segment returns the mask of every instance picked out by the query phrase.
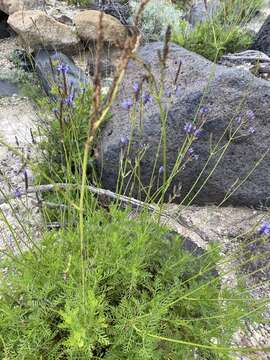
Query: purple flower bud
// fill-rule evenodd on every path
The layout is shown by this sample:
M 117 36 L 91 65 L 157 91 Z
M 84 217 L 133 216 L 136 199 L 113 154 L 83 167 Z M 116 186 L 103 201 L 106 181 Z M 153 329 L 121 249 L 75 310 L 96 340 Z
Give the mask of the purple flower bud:
M 190 122 L 189 122 L 185 124 L 184 129 L 184 130 L 187 134 L 191 134 L 193 132 L 194 128 L 192 123 Z
M 140 90 L 140 86 L 138 81 L 135 81 L 133 84 L 133 90 L 136 97 L 138 96 Z
M 181 89 L 180 85 L 177 85 L 175 91 L 175 95 L 176 97 L 180 97 L 181 95 Z
M 125 100 L 124 100 L 122 104 L 122 107 L 126 110 L 130 110 L 132 108 L 133 104 L 133 100 L 130 98 Z
M 164 167 L 162 166 L 160 166 L 159 171 L 159 175 L 163 174 L 164 172 Z
M 251 127 L 249 127 L 248 131 L 251 135 L 252 134 L 256 132 L 256 130 L 252 125 Z
M 16 198 L 20 198 L 22 195 L 21 190 L 19 188 L 15 188 L 14 190 L 14 194 Z
M 28 174 L 26 169 L 24 169 L 23 173 L 24 175 L 25 189 L 28 190 L 29 184 L 28 178 Z
M 70 68 L 69 65 L 61 63 L 57 65 L 57 71 L 60 73 L 67 74 Z
M 208 113 L 208 108 L 204 107 L 205 106 L 202 106 L 199 111 L 201 113 L 199 114 L 204 114 Z
M 247 110 L 246 115 L 248 119 L 253 120 L 255 119 L 255 115 L 253 111 L 251 110 Z
M 264 221 L 262 221 L 260 226 L 257 231 L 258 233 L 262 235 L 269 234 L 270 234 L 270 224 L 268 222 Z
M 199 155 L 195 153 L 194 149 L 191 147 L 188 149 L 188 153 L 191 158 L 195 160 L 198 160 L 199 156 Z
M 196 129 L 195 127 L 194 131 L 194 135 L 196 139 L 199 139 L 202 135 L 202 131 L 200 129 Z
M 65 98 L 64 103 L 69 106 L 73 105 L 74 98 L 74 94 L 71 94 L 69 95 Z
M 235 120 L 237 124 L 240 124 L 242 120 L 242 117 L 241 116 L 237 116 Z
M 120 145 L 123 146 L 127 146 L 129 144 L 129 140 L 128 137 L 124 136 L 121 136 L 120 141 Z
M 151 97 L 149 93 L 147 92 L 145 93 L 144 93 L 142 97 L 143 103 L 143 105 L 145 105 L 149 102 L 151 101 Z

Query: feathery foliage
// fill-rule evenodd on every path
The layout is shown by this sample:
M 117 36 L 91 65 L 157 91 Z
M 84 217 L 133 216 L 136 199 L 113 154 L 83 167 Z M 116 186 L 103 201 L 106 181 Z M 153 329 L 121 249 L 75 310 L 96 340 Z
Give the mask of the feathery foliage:
M 213 247 L 204 252 L 198 252 L 198 249 L 187 251 L 182 239 L 177 235 L 166 228 L 156 224 L 144 213 L 135 220 L 130 220 L 127 212 L 121 212 L 113 206 L 109 212 L 101 211 L 90 212 L 85 217 L 85 247 L 84 254 L 85 288 L 82 287 L 81 276 L 80 245 L 78 238 L 78 228 L 46 233 L 40 245 L 41 254 L 33 252 L 25 253 L 16 261 L 7 261 L 1 264 L 0 335 L 0 357 L 8 359 L 131 359 L 194 359 L 195 353 L 198 359 L 230 359 L 230 340 L 233 333 L 242 323 L 241 318 L 252 303 L 245 295 L 241 301 L 236 302 L 232 300 L 241 297 L 237 290 L 228 290 L 222 287 L 216 272 L 216 264 L 219 257 L 218 253 Z M 178 340 L 184 343 L 180 344 L 164 340 L 160 337 Z M 198 344 L 195 350 L 193 344 Z

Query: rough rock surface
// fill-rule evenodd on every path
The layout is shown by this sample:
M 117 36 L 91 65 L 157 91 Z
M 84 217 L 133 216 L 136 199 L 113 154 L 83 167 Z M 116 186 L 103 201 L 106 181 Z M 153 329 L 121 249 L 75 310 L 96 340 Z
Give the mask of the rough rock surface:
M 230 67 L 236 67 L 240 68 L 245 69 L 253 74 L 258 77 L 268 80 L 270 79 L 270 57 L 264 53 L 260 51 L 256 50 L 247 50 L 239 53 L 229 54 L 223 55 L 219 61 L 219 64 L 224 65 Z
M 253 18 L 247 23 L 245 27 L 250 30 L 256 33 L 258 32 L 266 19 L 270 14 L 270 1 L 268 0 L 262 0 L 261 3 L 260 9 L 255 13 Z
M 252 49 L 261 51 L 270 56 L 270 15 L 269 15 L 262 26 L 256 37 L 254 44 L 252 45 Z
M 58 22 L 54 19 L 48 16 L 45 12 L 38 10 L 30 10 L 28 11 L 20 11 L 13 14 L 9 17 L 8 22 L 10 26 L 20 37 L 22 39 L 25 46 L 35 50 L 42 48 L 55 50 L 55 49 L 73 53 L 78 50 L 79 40 L 72 28 L 64 24 Z
M 42 0 L 0 0 L 0 10 L 1 10 L 7 14 L 12 14 L 15 12 L 24 10 L 28 10 L 33 9 L 42 4 Z
M 96 41 L 98 36 L 98 30 L 100 15 L 100 11 L 90 10 L 86 10 L 77 14 L 74 18 L 74 22 L 79 36 L 83 41 L 88 42 Z M 119 20 L 108 14 L 103 14 L 103 31 L 104 41 L 112 44 L 116 46 L 123 46 L 125 42 L 126 38 L 128 34 L 127 29 L 121 24 Z
M 175 88 L 174 83 L 180 59 L 182 64 L 177 83 L 179 86 L 175 96 L 164 97 L 168 112 L 166 123 L 167 142 L 166 146 L 168 175 L 171 173 L 181 146 L 186 138 L 185 124 L 194 120 L 196 112 L 200 109 L 197 119 L 197 126 L 201 122 L 203 130 L 201 138 L 193 143 L 193 156 L 185 157 L 182 162 L 186 166 L 175 177 L 172 184 L 181 189 L 177 200 L 182 201 L 197 179 L 208 159 L 208 164 L 197 184 L 197 189 L 209 178 L 193 202 L 199 204 L 220 203 L 229 192 L 226 204 L 264 206 L 269 204 L 270 183 L 269 172 L 269 147 L 270 85 L 268 81 L 257 78 L 243 70 L 215 65 L 200 56 L 172 44 L 165 74 L 165 95 L 171 95 Z M 122 151 L 121 140 L 130 137 L 134 123 L 129 116 L 132 112 L 123 108 L 123 101 L 133 96 L 133 83 L 145 77 L 145 70 L 131 61 L 118 99 L 112 110 L 113 116 L 102 131 L 100 157 L 98 161 L 102 183 L 105 188 L 115 190 L 119 171 L 119 159 Z M 137 118 L 128 157 L 132 160 L 142 152 L 142 148 L 146 147 L 145 153 L 140 162 L 140 178 L 144 187 L 148 187 L 157 153 L 158 159 L 154 178 L 159 178 L 158 171 L 163 164 L 160 150 L 158 154 L 158 145 L 161 137 L 160 112 L 156 103 L 152 101 L 146 105 L 141 121 Z M 157 51 L 162 49 L 162 43 L 153 43 L 141 48 L 139 55 L 152 66 L 153 72 L 157 75 L 159 65 Z M 126 177 L 123 188 L 129 194 L 132 182 Z M 136 185 L 131 192 L 135 198 L 138 194 Z M 233 132 L 235 135 L 228 146 L 228 140 Z M 143 91 L 147 92 L 147 84 L 143 83 Z M 241 114 L 241 126 L 237 122 Z M 212 148 L 210 160 L 208 153 Z M 172 193 L 172 186 L 167 193 Z

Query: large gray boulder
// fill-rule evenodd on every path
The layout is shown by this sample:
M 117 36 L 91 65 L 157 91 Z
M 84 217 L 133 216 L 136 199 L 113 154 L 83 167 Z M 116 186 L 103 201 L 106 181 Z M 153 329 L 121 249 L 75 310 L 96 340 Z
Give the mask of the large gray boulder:
M 270 14 L 265 21 L 257 35 L 252 47 L 253 50 L 258 50 L 263 52 L 269 56 L 270 56 Z
M 206 178 L 210 177 L 193 202 L 199 204 L 214 203 L 219 204 L 229 191 L 233 192 L 224 204 L 256 206 L 269 204 L 270 184 L 270 159 L 267 153 L 270 145 L 270 85 L 268 81 L 257 78 L 244 70 L 216 65 L 198 55 L 184 49 L 176 45 L 171 45 L 165 76 L 165 94 L 174 93 L 175 85 L 173 84 L 180 60 L 182 63 L 181 70 L 178 78 L 176 95 L 169 97 L 164 96 L 168 110 L 166 131 L 167 137 L 167 171 L 170 175 L 180 149 L 186 138 L 185 124 L 193 121 L 197 111 L 201 109 L 203 114 L 197 116 L 204 122 L 202 137 L 192 144 L 194 152 L 184 159 L 185 168 L 175 176 L 167 194 L 171 194 L 174 185 L 181 188 L 180 195 L 177 200 L 182 201 L 198 177 L 209 157 L 210 150 L 219 142 L 218 148 L 197 185 L 197 189 L 201 186 Z M 145 152 L 140 162 L 140 175 L 141 183 L 147 190 L 150 180 L 157 153 L 158 159 L 155 174 L 156 183 L 161 183 L 162 161 L 161 150 L 158 154 L 158 145 L 161 137 L 160 114 L 158 106 L 154 100 L 146 105 L 140 121 L 138 109 L 136 124 L 132 120 L 132 110 L 126 110 L 128 104 L 125 100 L 129 99 L 133 93 L 133 83 L 145 77 L 145 69 L 131 61 L 128 67 L 125 79 L 117 101 L 112 110 L 113 115 L 102 130 L 99 155 L 97 163 L 103 188 L 115 190 L 118 178 L 120 157 L 127 152 L 127 139 L 129 139 L 130 149 L 129 157 L 132 162 L 137 155 Z M 140 49 L 139 55 L 152 66 L 153 72 L 157 77 L 159 65 L 157 51 L 162 49 L 162 43 L 151 43 Z M 135 182 L 127 176 L 121 191 L 132 195 L 143 197 L 143 191 L 139 192 Z M 239 127 L 239 116 L 241 116 L 241 126 L 228 146 L 229 135 Z M 212 174 L 213 169 L 223 150 L 224 154 Z M 143 90 L 145 95 L 148 90 L 144 81 Z M 242 186 L 237 185 L 244 179 Z
M 82 70 L 76 66 L 73 60 L 64 54 L 60 52 L 41 50 L 36 53 L 34 60 L 35 62 L 35 68 L 40 79 L 46 94 L 52 98 L 55 98 L 55 95 L 52 90 L 55 86 L 64 89 L 65 83 L 69 90 L 75 95 L 79 94 L 83 89 L 87 88 L 90 84 L 90 80 L 86 76 Z

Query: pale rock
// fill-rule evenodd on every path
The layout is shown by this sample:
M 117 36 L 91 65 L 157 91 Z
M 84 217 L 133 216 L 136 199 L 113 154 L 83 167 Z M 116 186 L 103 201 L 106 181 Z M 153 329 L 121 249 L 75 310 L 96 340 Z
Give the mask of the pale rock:
M 9 17 L 8 22 L 10 26 L 21 38 L 26 47 L 36 50 L 41 48 L 57 50 L 61 50 L 65 52 L 70 52 L 74 53 L 78 50 L 79 40 L 72 28 L 55 20 L 42 11 L 38 10 L 30 10 L 28 11 L 20 11 L 13 14 Z
M 77 31 L 79 37 L 84 41 L 88 43 L 91 42 L 95 42 L 98 38 L 98 32 L 100 17 L 100 11 L 92 10 L 86 10 L 79 13 L 74 17 L 74 21 Z M 113 45 L 122 47 L 123 46 L 128 35 L 128 31 L 126 27 L 120 23 L 120 21 L 110 15 L 104 14 L 102 23 L 103 25 L 103 33 L 104 41 Z

